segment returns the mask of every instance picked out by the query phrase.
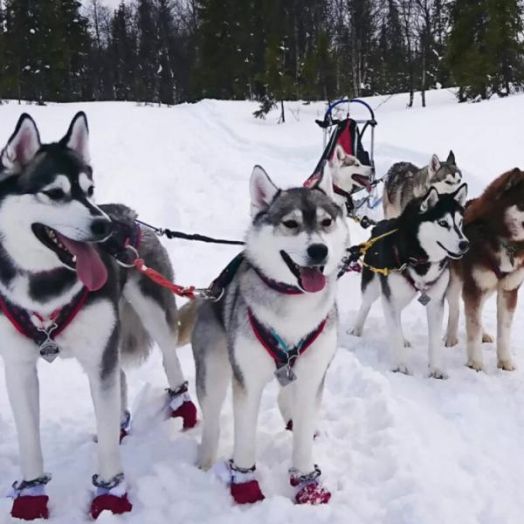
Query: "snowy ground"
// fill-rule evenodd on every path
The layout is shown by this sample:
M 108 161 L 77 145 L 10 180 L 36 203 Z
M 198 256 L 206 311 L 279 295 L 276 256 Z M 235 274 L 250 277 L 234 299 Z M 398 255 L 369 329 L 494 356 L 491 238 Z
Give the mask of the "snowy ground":
M 405 330 L 413 345 L 410 354 L 414 376 L 404 376 L 388 372 L 387 335 L 378 302 L 372 311 L 363 340 L 346 334 L 359 305 L 358 277 L 346 276 L 340 283 L 340 347 L 329 376 L 315 453 L 334 496 L 330 505 L 323 507 L 296 507 L 291 503 L 287 477 L 292 437 L 284 430 L 275 404 L 276 386 L 269 387 L 263 399 L 258 436 L 258 464 L 261 483 L 268 499 L 250 508 L 234 507 L 226 489 L 215 479 L 193 467 L 199 429 L 181 435 L 173 423 L 154 418 L 164 382 L 158 351 L 146 364 L 130 373 L 131 398 L 136 416 L 134 434 L 121 446 L 135 512 L 122 518 L 104 514 L 99 521 L 140 524 L 268 522 L 278 523 L 427 524 L 522 524 L 524 427 L 524 358 L 517 343 L 524 327 L 522 308 L 517 312 L 513 334 L 516 359 L 521 368 L 512 374 L 497 371 L 493 344 L 485 345 L 487 373 L 475 373 L 465 367 L 464 345 L 444 351 L 450 380 L 438 381 L 425 378 L 427 360 L 425 318 L 422 306 L 415 304 L 404 315 Z M 206 101 L 172 108 L 143 107 L 121 103 L 36 106 L 0 105 L 0 143 L 5 143 L 21 111 L 28 111 L 38 120 L 44 141 L 59 138 L 76 110 L 83 109 L 89 116 L 99 202 L 121 200 L 137 208 L 143 220 L 174 228 L 239 239 L 248 225 L 248 178 L 254 163 L 263 165 L 278 184 L 298 185 L 310 174 L 322 150 L 321 133 L 313 121 L 322 114 L 323 104 L 291 105 L 286 125 L 277 126 L 275 114 L 263 122 L 252 119 L 252 103 Z M 444 157 L 452 147 L 474 194 L 499 173 L 521 163 L 522 131 L 516 116 L 524 111 L 524 96 L 472 105 L 458 105 L 449 91 L 431 92 L 428 108 L 405 109 L 406 97 L 395 96 L 379 107 L 376 156 L 379 176 L 396 160 L 425 164 L 434 151 Z M 87 382 L 74 361 L 59 361 L 51 365 L 41 362 L 42 435 L 47 469 L 55 475 L 49 487 L 53 522 L 63 524 L 84 522 L 95 458 L 94 423 Z M 206 285 L 236 252 L 236 248 L 167 241 L 180 283 Z M 6 489 L 19 475 L 15 433 L 2 374 L 0 380 L 0 489 Z M 232 443 L 232 415 L 229 403 L 223 417 L 222 456 L 229 456 Z M 189 348 L 180 350 L 189 381 L 195 373 Z M 485 325 L 494 333 L 496 312 L 491 301 L 486 310 Z M 0 500 L 0 524 L 10 522 L 8 500 Z M 360 241 L 366 234 L 351 224 L 353 241 Z M 374 108 L 387 99 L 383 97 L 370 100 Z

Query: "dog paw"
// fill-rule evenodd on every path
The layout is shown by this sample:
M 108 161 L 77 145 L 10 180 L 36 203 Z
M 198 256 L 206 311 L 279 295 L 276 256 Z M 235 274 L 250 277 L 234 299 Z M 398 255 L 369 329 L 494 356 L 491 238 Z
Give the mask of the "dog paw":
M 449 335 L 447 334 L 444 338 L 444 343 L 445 347 L 453 347 L 457 345 L 458 343 L 458 337 L 454 335 Z
M 488 333 L 484 332 L 482 336 L 482 343 L 492 343 L 494 342 L 494 338 Z
M 468 359 L 466 366 L 478 372 L 483 371 L 484 369 L 484 364 L 482 360 L 472 359 Z
M 444 371 L 441 369 L 437 367 L 430 367 L 429 377 L 435 379 L 444 380 L 448 378 L 448 374 Z
M 407 366 L 403 364 L 395 366 L 392 370 L 392 372 L 396 373 L 400 373 L 408 376 L 412 374 Z
M 507 371 L 513 371 L 517 368 L 516 367 L 511 358 L 507 358 L 509 359 L 499 359 L 497 363 L 497 367 L 502 370 Z
M 411 348 L 412 346 L 410 341 L 404 338 L 403 340 L 403 344 L 405 348 Z

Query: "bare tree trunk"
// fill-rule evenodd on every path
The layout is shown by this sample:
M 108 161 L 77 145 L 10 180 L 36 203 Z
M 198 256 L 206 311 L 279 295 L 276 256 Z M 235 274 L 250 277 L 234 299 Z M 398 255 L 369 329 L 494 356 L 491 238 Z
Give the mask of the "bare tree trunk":
M 282 100 L 280 101 L 281 105 L 281 114 L 279 119 L 279 123 L 285 123 L 285 110 L 284 101 Z

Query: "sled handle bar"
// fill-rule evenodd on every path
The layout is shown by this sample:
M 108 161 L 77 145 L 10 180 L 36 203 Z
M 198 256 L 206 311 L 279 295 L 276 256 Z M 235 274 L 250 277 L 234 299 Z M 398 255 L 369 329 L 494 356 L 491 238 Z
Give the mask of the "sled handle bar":
M 362 122 L 369 122 L 372 126 L 376 125 L 375 115 L 373 110 L 370 105 L 366 102 L 358 98 L 352 99 L 347 98 L 343 98 L 331 103 L 328 107 L 325 113 L 323 122 L 326 123 L 332 121 L 332 113 L 333 109 L 339 105 L 344 104 L 350 104 L 355 103 L 359 104 L 363 106 L 367 109 L 370 114 L 370 119 Z

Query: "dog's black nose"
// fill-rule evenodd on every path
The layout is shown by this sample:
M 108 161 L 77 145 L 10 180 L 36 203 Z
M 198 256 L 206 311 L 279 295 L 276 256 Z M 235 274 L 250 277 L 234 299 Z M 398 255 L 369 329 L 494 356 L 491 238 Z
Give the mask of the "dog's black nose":
M 460 251 L 464 253 L 468 251 L 470 244 L 471 243 L 467 240 L 463 240 L 459 242 L 459 247 Z
M 308 247 L 307 252 L 309 257 L 314 264 L 320 264 L 325 261 L 328 254 L 328 249 L 326 245 L 322 244 L 313 244 Z
M 93 220 L 91 224 L 91 231 L 93 235 L 97 238 L 103 239 L 111 234 L 112 230 L 112 222 L 106 218 L 98 218 Z

